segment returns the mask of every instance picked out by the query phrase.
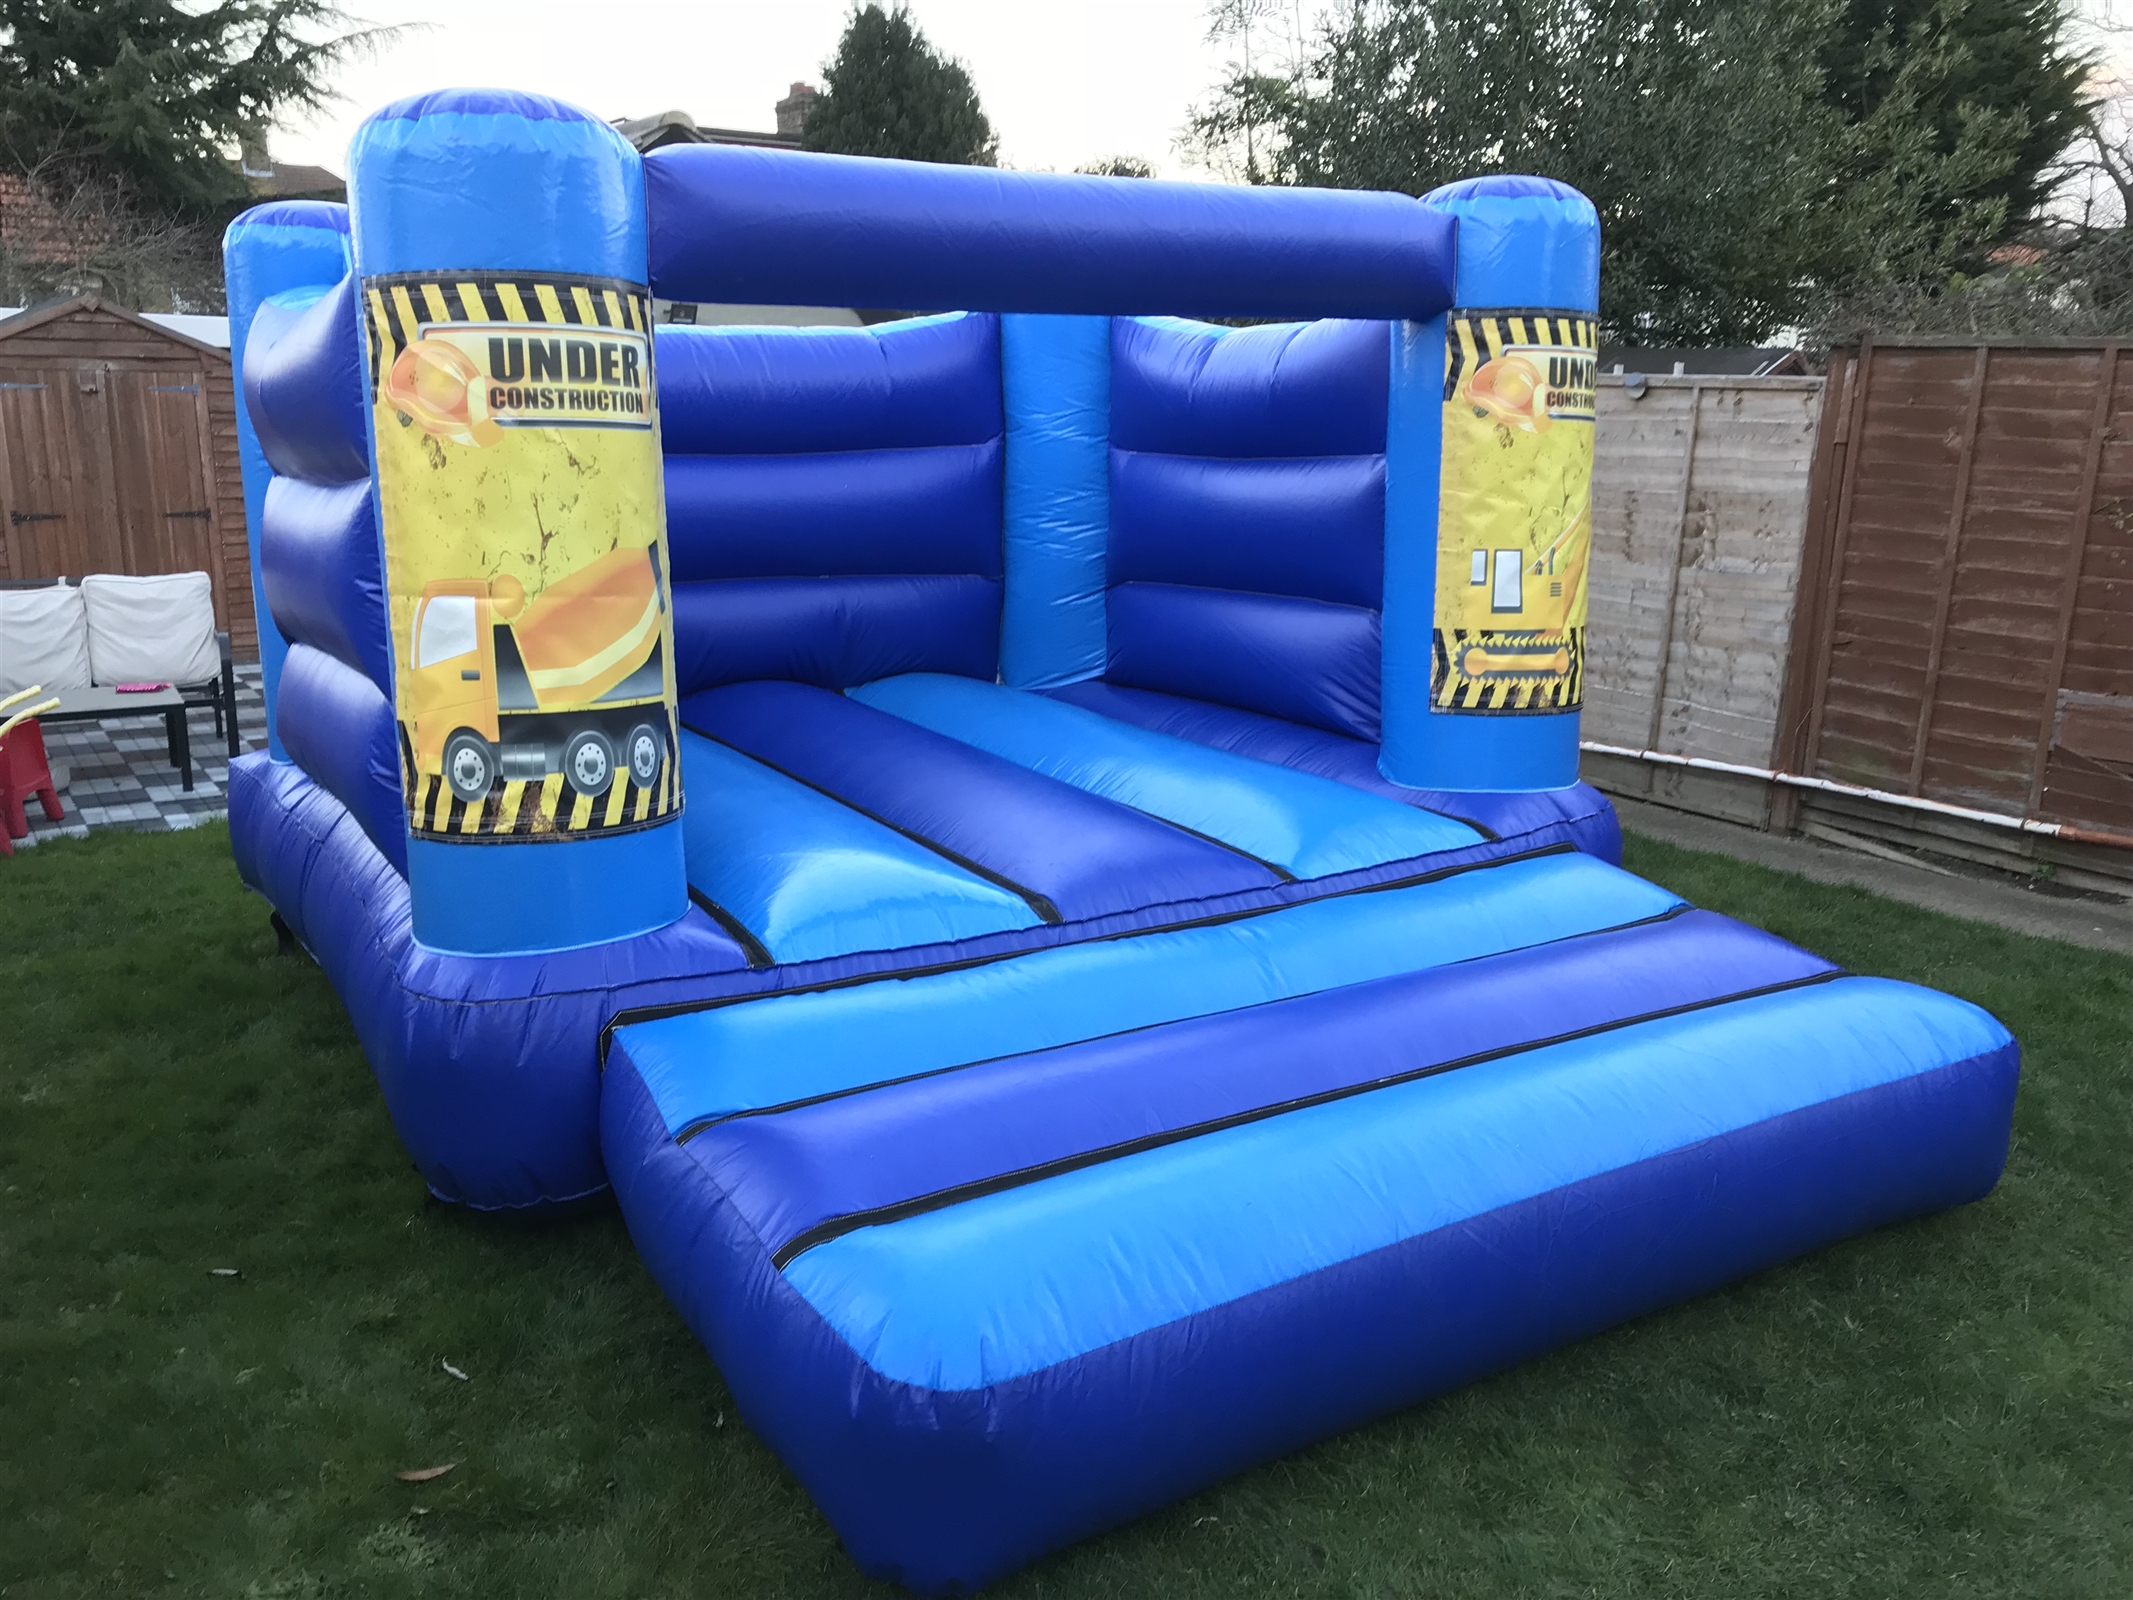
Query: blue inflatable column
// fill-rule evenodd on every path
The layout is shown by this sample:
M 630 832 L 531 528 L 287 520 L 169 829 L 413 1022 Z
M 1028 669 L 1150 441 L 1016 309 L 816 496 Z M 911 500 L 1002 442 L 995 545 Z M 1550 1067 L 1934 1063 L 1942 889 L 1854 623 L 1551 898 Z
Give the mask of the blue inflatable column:
M 478 955 L 553 950 L 634 936 L 686 914 L 668 557 L 654 395 L 642 163 L 632 146 L 596 117 L 542 96 L 450 90 L 397 103 L 365 122 L 349 151 L 354 254 L 365 331 L 371 449 L 391 632 L 394 706 L 409 819 L 409 873 L 415 938 L 431 948 Z
M 237 216 L 224 236 L 225 281 L 235 393 L 245 395 L 245 348 L 256 314 L 268 299 L 298 291 L 323 291 L 346 277 L 351 267 L 348 214 L 345 206 L 315 201 L 288 201 L 254 207 Z M 276 696 L 287 645 L 274 620 L 263 588 L 261 546 L 267 487 L 272 475 L 246 405 L 239 401 L 237 419 L 255 614 L 262 670 L 270 755 L 279 762 L 290 760 L 279 739 Z
M 1535 791 L 1577 782 L 1589 558 L 1599 239 L 1597 212 L 1578 191 L 1548 179 L 1510 176 L 1470 180 L 1437 189 L 1421 202 L 1458 218 L 1455 306 L 1443 319 L 1394 324 L 1387 446 L 1381 773 L 1395 784 L 1445 791 Z

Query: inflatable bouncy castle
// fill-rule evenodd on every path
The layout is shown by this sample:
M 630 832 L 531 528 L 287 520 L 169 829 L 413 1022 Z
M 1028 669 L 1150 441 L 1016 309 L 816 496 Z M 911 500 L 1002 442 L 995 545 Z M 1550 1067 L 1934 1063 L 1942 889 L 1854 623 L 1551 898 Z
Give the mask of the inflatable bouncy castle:
M 1987 1014 L 1934 992 L 1857 975 L 1625 874 L 1608 805 L 1576 779 L 1588 569 L 1599 229 L 1589 202 L 1552 181 L 1498 176 L 1414 197 L 1023 174 L 708 145 L 639 154 L 601 121 L 537 96 L 461 91 L 394 104 L 365 123 L 351 149 L 350 206 L 268 204 L 232 225 L 226 251 L 272 747 L 231 770 L 237 865 L 336 984 L 415 1164 L 439 1198 L 482 1208 L 541 1207 L 612 1189 L 648 1266 L 714 1357 L 748 1422 L 792 1467 L 867 1572 L 929 1591 L 967 1588 L 1250 1464 L 1851 1233 L 1985 1195 L 2006 1156 L 2018 1048 Z M 911 314 L 862 329 L 654 327 L 653 300 L 899 306 Z

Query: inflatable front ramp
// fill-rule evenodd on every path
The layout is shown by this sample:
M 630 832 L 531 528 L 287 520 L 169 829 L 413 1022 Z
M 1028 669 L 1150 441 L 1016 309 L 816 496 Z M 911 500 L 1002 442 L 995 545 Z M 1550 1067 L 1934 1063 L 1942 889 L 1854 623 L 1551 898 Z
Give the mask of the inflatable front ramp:
M 643 1257 L 717 1361 L 747 1420 L 797 1473 L 867 1573 L 930 1591 L 969 1588 L 1243 1468 L 1580 1336 L 1856 1232 L 1983 1196 L 2004 1162 L 2019 1053 L 2004 1029 L 1972 1005 L 1903 984 L 1857 976 L 1585 856 L 1566 851 L 1482 861 L 1419 882 L 931 973 L 720 1002 L 615 1029 L 602 1085 L 607 1168 Z

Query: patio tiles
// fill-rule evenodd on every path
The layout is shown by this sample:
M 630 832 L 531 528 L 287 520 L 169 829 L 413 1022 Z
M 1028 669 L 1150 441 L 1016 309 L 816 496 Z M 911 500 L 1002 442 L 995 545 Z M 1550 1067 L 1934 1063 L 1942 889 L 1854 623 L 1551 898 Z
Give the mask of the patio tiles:
M 195 787 L 187 792 L 169 761 L 165 736 L 159 721 L 150 727 L 138 721 L 62 724 L 45 728 L 47 755 L 56 773 L 65 777 L 60 796 L 65 816 L 49 822 L 34 799 L 28 806 L 29 838 L 13 841 L 17 850 L 60 835 L 78 837 L 98 827 L 158 831 L 186 829 L 226 814 L 227 758 L 225 740 L 216 735 L 212 710 L 194 709 L 188 714 Z M 266 747 L 265 718 L 260 669 L 255 663 L 235 669 L 240 745 L 247 752 Z

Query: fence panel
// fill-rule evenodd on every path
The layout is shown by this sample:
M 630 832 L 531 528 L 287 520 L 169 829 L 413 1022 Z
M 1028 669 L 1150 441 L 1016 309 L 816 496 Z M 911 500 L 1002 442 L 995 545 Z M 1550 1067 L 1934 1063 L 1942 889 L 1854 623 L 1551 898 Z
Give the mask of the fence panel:
M 1584 738 L 1596 742 L 1767 767 L 1773 758 L 1799 577 L 1823 382 L 1818 378 L 1652 377 L 1638 399 L 1619 377 L 1603 375 L 1599 390 Z M 1769 802 L 1761 786 L 1596 756 L 1587 762 L 1594 778 L 1621 792 L 1651 795 L 1761 824 Z

